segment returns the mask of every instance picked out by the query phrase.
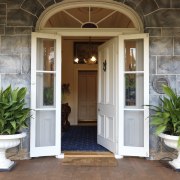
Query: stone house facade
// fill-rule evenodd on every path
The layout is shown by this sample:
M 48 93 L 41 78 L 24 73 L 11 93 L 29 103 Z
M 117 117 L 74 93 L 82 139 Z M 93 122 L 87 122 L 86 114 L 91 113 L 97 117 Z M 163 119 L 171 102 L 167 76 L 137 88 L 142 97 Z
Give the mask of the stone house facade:
M 61 2 L 63 0 L 0 0 L 0 83 L 1 87 L 5 87 L 11 84 L 14 86 L 26 86 L 28 89 L 27 101 L 29 106 L 31 97 L 30 92 L 31 79 L 30 75 L 31 69 L 31 32 L 35 32 L 35 26 L 39 16 L 45 9 L 54 4 Z M 116 0 L 116 2 L 123 3 L 136 11 L 143 22 L 144 28 L 144 32 L 149 33 L 150 39 L 149 43 L 150 47 L 149 51 L 150 57 L 150 82 L 149 86 L 150 90 L 150 104 L 157 104 L 159 96 L 163 96 L 153 89 L 152 84 L 153 80 L 158 77 L 165 77 L 169 80 L 170 86 L 174 88 L 180 95 L 180 17 L 179 19 L 180 11 L 180 2 L 177 0 Z M 153 134 L 153 128 L 150 126 L 150 159 L 155 159 L 165 152 L 164 146 L 160 143 L 158 138 Z M 27 131 L 28 135 L 23 142 L 21 149 L 16 157 L 17 158 L 28 158 L 29 146 L 30 142 L 29 137 L 29 128 Z

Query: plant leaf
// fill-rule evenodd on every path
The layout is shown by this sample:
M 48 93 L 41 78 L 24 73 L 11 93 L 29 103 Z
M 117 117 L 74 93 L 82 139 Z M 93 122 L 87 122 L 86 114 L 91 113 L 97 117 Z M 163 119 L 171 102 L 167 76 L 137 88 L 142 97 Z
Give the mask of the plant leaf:
M 162 126 L 158 126 L 156 130 L 156 135 L 158 135 L 166 130 L 166 126 L 164 125 L 160 125 Z

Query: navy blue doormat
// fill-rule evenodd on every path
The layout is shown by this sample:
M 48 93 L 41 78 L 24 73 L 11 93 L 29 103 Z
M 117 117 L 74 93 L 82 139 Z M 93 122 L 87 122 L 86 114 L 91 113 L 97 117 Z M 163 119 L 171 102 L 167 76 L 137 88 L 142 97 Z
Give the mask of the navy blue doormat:
M 108 150 L 100 145 L 97 144 L 97 126 L 71 126 L 68 130 L 68 131 L 63 133 L 62 138 L 62 151 L 108 151 Z

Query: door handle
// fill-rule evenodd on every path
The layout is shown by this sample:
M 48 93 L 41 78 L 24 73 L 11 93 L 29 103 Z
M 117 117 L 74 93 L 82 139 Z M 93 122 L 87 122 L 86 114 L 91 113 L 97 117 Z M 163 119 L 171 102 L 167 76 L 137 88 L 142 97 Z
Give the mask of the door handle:
M 100 112 L 100 109 L 98 107 L 98 112 Z

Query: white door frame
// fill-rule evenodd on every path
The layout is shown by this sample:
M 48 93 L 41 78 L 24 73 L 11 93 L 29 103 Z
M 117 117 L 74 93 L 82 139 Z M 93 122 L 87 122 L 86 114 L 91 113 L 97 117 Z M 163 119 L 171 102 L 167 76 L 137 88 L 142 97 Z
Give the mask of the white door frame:
M 79 32 L 60 32 L 62 33 L 56 32 L 56 34 L 57 34 L 61 36 L 61 37 L 64 36 L 74 36 L 72 37 L 79 36 L 85 36 L 89 37 L 89 32 L 85 32 L 83 29 L 80 35 Z M 122 142 L 123 135 L 121 138 L 120 133 L 118 133 L 120 129 L 118 125 L 117 129 L 118 128 L 116 132 L 116 136 L 119 142 L 118 143 L 118 153 L 114 155 L 116 156 L 114 157 L 121 158 L 122 158 L 122 153 L 120 151 L 119 147 L 120 147 L 119 143 Z M 92 36 L 96 37 L 100 36 L 109 37 L 109 33 L 107 31 L 105 32 L 100 34 L 99 32 L 95 33 L 95 31 Z M 113 32 L 115 33 L 111 33 L 112 38 L 117 36 L 117 32 Z M 120 71 L 124 61 L 124 59 L 122 63 L 120 61 L 119 71 Z M 119 102 L 122 102 L 122 94 L 123 94 L 122 92 L 120 97 L 119 95 Z M 117 117 L 116 124 L 122 124 L 122 122 L 118 122 L 118 118 Z M 119 53 L 119 59 L 122 60 L 122 55 L 121 57 Z M 118 79 L 119 84 L 120 84 L 120 80 L 121 80 L 123 79 Z M 120 50 L 121 46 L 120 48 L 119 46 L 119 51 L 122 52 L 122 50 Z M 59 157 L 62 157 L 63 157 L 60 153 Z M 77 77 L 77 74 L 78 70 L 75 73 Z M 148 86 L 149 89 L 149 85 L 145 84 L 144 85 Z M 123 33 L 119 33 L 120 36 Z M 62 79 L 59 79 L 59 83 L 61 80 Z M 120 110 L 120 105 L 118 109 Z M 148 93 L 148 91 L 145 92 Z M 146 133 L 145 133 L 146 135 L 148 134 Z M 40 32 L 42 32 L 41 30 Z M 54 34 L 53 32 L 52 34 Z M 118 115 L 119 116 L 119 112 Z M 61 65 L 60 66 L 61 68 Z M 147 88 L 146 89 L 147 91 Z
M 89 37 L 90 34 L 93 37 L 116 37 L 122 34 L 134 34 L 143 33 L 144 27 L 143 29 L 143 24 L 140 18 L 136 12 L 131 8 L 127 6 L 124 4 L 118 2 L 106 0 L 89 1 L 79 0 L 69 0 L 67 1 L 63 1 L 55 4 L 45 9 L 38 19 L 36 26 L 36 32 L 46 33 L 53 34 L 58 34 L 61 36 L 85 36 Z M 106 28 L 94 29 L 62 28 L 46 28 L 45 25 L 47 20 L 56 13 L 65 9 L 71 8 L 82 7 L 86 6 L 87 5 L 93 7 L 98 7 L 116 10 L 124 14 L 131 19 L 134 24 L 134 28 Z M 74 77 L 77 77 L 78 70 L 74 70 Z M 118 140 L 120 136 L 120 132 L 118 135 L 118 131 L 115 132 L 117 132 L 116 136 Z M 77 90 L 77 83 L 73 89 Z M 118 77 L 118 82 L 120 82 L 120 80 Z M 121 97 L 119 95 L 119 102 Z M 118 121 L 117 124 L 121 124 Z M 116 127 L 119 128 L 119 126 Z M 120 71 L 120 66 L 119 69 Z

